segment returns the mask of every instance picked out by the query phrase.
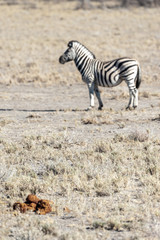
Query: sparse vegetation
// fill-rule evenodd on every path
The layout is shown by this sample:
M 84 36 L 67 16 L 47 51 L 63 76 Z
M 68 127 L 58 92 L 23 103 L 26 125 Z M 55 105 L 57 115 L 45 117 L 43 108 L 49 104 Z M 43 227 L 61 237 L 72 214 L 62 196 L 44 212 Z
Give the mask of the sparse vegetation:
M 159 227 L 160 221 L 160 169 L 159 160 L 160 152 L 159 79 L 160 72 L 159 65 L 159 31 L 160 21 L 158 9 L 135 8 L 128 9 L 112 7 L 118 2 L 104 0 L 104 4 L 112 4 L 111 8 L 104 10 L 99 9 L 100 4 L 92 0 L 93 9 L 88 11 L 76 10 L 77 2 L 73 1 L 58 2 L 54 1 L 33 1 L 27 1 L 25 5 L 11 0 L 16 5 L 0 4 L 1 13 L 0 64 L 0 186 L 0 235 L 2 239 L 8 240 L 13 239 L 48 240 L 52 239 L 65 240 L 75 239 L 79 240 L 116 239 L 135 239 L 156 240 L 160 239 Z M 108 60 L 125 56 L 133 57 L 139 60 L 142 70 L 143 81 L 140 90 L 139 108 L 134 111 L 126 111 L 123 107 L 128 95 L 126 84 L 112 89 L 101 89 L 104 103 L 104 110 L 99 112 L 96 108 L 88 112 L 84 110 L 88 105 L 88 95 L 86 86 L 82 82 L 79 74 L 72 64 L 63 67 L 58 63 L 58 59 L 67 41 L 77 39 L 91 49 L 99 59 Z M 13 211 L 13 204 L 18 201 L 23 203 L 29 194 L 36 194 L 39 198 L 53 201 L 55 207 L 54 211 L 43 216 L 31 212 L 21 213 Z
M 51 196 L 53 201 L 57 200 L 58 212 L 57 218 L 64 217 L 61 208 L 65 202 L 74 213 L 74 218 L 81 219 L 83 214 L 83 218 L 98 219 L 92 225 L 93 229 L 103 229 L 107 231 L 112 231 L 123 232 L 124 228 L 129 230 L 134 229 L 141 229 L 137 221 L 134 224 L 126 223 L 130 219 L 136 219 L 138 212 L 141 216 L 141 220 L 142 224 L 146 224 L 146 214 L 153 215 L 158 208 L 154 208 L 154 204 L 158 205 L 159 193 L 159 183 L 160 179 L 159 156 L 160 152 L 159 145 L 159 140 L 147 138 L 143 138 L 143 142 L 139 139 L 133 139 L 129 136 L 117 136 L 107 141 L 96 142 L 89 145 L 86 143 L 80 149 L 76 147 L 76 143 L 72 142 L 72 146 L 74 150 L 71 155 L 69 140 L 70 136 L 68 136 L 68 143 L 66 143 L 66 136 L 54 134 L 46 137 L 34 136 L 23 139 L 23 144 L 17 143 L 12 145 L 0 144 L 3 146 L 0 155 L 1 159 L 5 159 L 5 163 L 12 164 L 16 170 L 9 178 L 1 178 L 1 189 L 3 187 L 4 201 L 8 195 L 10 197 L 9 204 L 11 205 L 17 198 L 21 200 L 29 193 Z M 42 228 L 43 233 L 55 236 L 57 234 L 52 226 L 47 223 Z M 135 211 L 130 211 L 135 198 L 138 203 L 143 202 L 143 207 L 138 204 L 134 204 Z M 55 168 L 48 168 L 48 164 L 50 164 L 51 158 Z M 111 216 L 116 218 L 115 222 L 106 220 Z M 62 146 L 60 149 L 56 147 L 57 140 Z M 19 164 L 23 162 L 23 167 L 19 170 Z M 9 148 L 13 149 L 13 145 L 16 151 L 8 151 Z M 115 201 L 119 194 L 119 199 Z M 155 203 L 151 205 L 153 199 Z M 59 197 L 56 197 L 57 193 Z
M 103 115 L 104 114 L 94 114 L 90 113 L 92 114 L 88 114 L 88 116 L 82 119 L 81 122 L 84 124 L 94 124 L 98 125 L 109 124 L 113 124 L 113 119 L 112 121 L 111 117 Z

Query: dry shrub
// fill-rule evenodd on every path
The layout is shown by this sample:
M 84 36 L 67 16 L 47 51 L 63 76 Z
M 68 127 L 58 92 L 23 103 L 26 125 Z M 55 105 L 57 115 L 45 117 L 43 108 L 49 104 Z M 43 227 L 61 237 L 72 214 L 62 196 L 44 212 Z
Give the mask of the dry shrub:
M 46 224 L 48 223 L 44 224 L 41 226 L 41 230 L 44 234 L 45 235 L 54 236 L 52 237 L 57 237 L 57 233 L 56 233 L 55 229 L 52 224 Z
M 0 121 L 0 127 L 3 127 L 7 125 L 8 124 L 12 123 L 13 121 L 5 119 L 4 119 Z
M 95 148 L 95 152 L 104 153 L 106 153 L 110 151 L 111 149 L 111 144 L 107 142 L 103 141 L 99 141 L 101 142 L 97 142 Z
M 98 124 L 99 122 L 97 118 L 93 118 L 89 117 L 91 118 L 85 118 L 81 120 L 82 123 L 86 125 L 89 124 Z
M 125 230 L 126 229 L 130 231 L 131 229 L 132 228 L 133 228 L 132 224 L 129 220 L 129 222 L 120 222 L 119 220 L 112 218 L 108 219 L 106 222 L 98 221 L 93 222 L 92 227 L 93 225 L 93 229 L 104 229 L 110 231 L 116 231 L 121 232 Z
M 90 117 L 90 115 L 82 119 L 81 120 L 82 124 L 86 124 L 84 125 L 91 124 L 97 125 L 108 124 L 113 124 L 112 118 L 111 120 L 109 116 L 105 116 L 104 114 L 94 114 L 96 115 L 91 115 Z
M 145 98 L 150 98 L 150 93 L 149 93 L 145 91 L 143 92 L 139 95 Z
M 144 142 L 148 140 L 149 138 L 149 132 L 148 131 L 144 132 L 140 131 L 136 131 L 134 132 L 129 135 L 129 139 L 130 139 L 134 141 Z

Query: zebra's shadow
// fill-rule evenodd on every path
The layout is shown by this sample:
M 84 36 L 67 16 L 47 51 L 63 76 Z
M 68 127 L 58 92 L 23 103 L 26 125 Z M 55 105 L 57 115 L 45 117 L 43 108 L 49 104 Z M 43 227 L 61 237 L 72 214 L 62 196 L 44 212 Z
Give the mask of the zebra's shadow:
M 7 109 L 3 108 L 5 109 L 0 109 L 0 112 L 9 112 L 13 111 L 24 112 L 39 112 L 39 113 L 43 112 L 41 113 L 46 112 L 46 113 L 49 112 L 47 113 L 52 112 L 80 112 L 87 111 L 87 109 L 20 109 L 6 108 Z
M 156 121 L 160 122 L 160 115 L 159 113 L 159 117 L 153 118 L 152 121 Z

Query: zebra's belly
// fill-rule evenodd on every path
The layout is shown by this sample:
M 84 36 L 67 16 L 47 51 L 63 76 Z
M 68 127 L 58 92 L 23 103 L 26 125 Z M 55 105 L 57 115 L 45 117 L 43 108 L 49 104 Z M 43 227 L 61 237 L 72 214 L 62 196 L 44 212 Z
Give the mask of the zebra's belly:
M 123 80 L 121 77 L 120 79 L 118 75 L 117 77 L 115 77 L 111 79 L 112 78 L 105 78 L 100 80 L 102 81 L 98 80 L 97 82 L 99 86 L 104 87 L 114 87 L 120 84 Z

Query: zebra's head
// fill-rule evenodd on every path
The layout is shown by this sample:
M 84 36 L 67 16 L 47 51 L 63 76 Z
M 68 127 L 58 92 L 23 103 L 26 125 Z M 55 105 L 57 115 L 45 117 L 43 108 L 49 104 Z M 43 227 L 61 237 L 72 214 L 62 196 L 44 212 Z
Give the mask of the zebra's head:
M 74 41 L 70 41 L 68 44 L 68 48 L 67 49 L 63 54 L 63 55 L 60 56 L 59 61 L 61 64 L 65 64 L 67 62 L 74 60 L 76 56 L 76 53 L 74 47 Z

